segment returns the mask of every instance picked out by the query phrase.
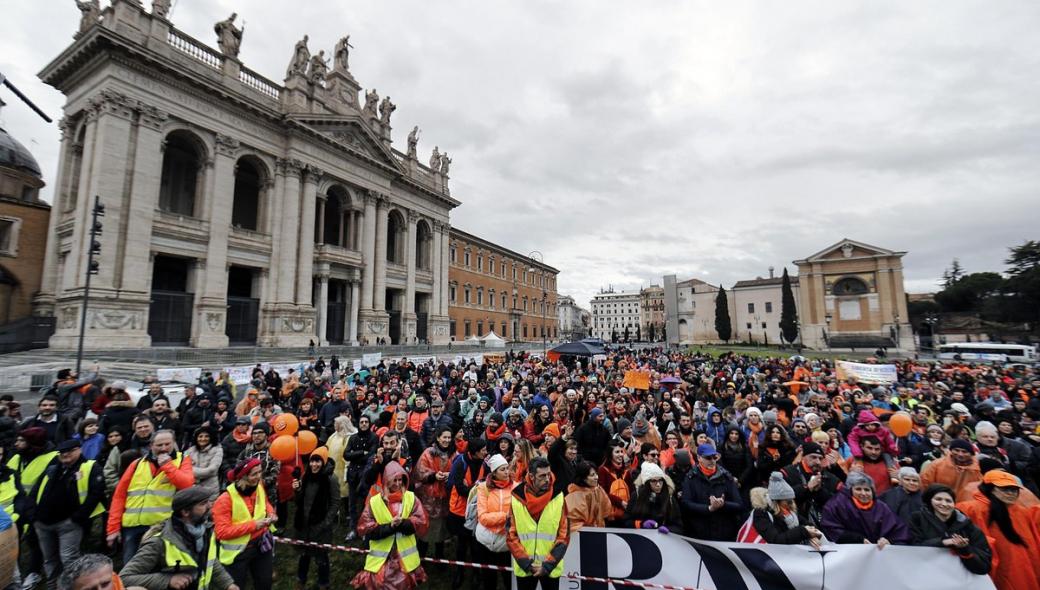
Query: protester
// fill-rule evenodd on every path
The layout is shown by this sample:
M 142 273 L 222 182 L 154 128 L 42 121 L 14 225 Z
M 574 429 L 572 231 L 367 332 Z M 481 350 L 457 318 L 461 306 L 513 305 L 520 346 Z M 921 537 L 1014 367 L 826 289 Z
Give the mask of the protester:
M 611 513 L 611 502 L 606 492 L 599 486 L 598 473 L 595 467 L 589 461 L 579 461 L 576 467 L 574 483 L 570 484 L 567 491 L 566 502 L 570 533 L 572 534 L 584 526 L 597 527 L 603 527 Z
M 369 553 L 365 560 L 364 568 L 354 576 L 351 582 L 354 587 L 369 590 L 409 590 L 423 584 L 428 578 L 421 564 L 416 539 L 417 535 L 425 535 L 428 523 L 425 511 L 413 492 L 409 491 L 409 478 L 404 468 L 397 461 L 390 461 L 385 466 L 381 477 L 384 484 L 379 493 L 370 496 L 360 517 L 357 528 L 358 535 L 368 539 Z
M 879 495 L 879 499 L 886 504 L 903 522 L 909 522 L 912 515 L 916 513 L 921 509 L 923 501 L 920 476 L 913 467 L 907 466 L 900 468 L 898 477 L 900 486 L 894 487 Z
M 477 537 L 474 545 L 476 561 L 487 565 L 508 566 L 510 562 L 510 555 L 506 540 L 506 529 L 511 513 L 512 491 L 517 484 L 513 481 L 508 462 L 500 455 L 496 454 L 488 458 L 487 463 L 490 475 L 486 480 L 477 486 Z M 496 590 L 500 578 L 504 590 L 511 590 L 511 577 L 508 571 L 497 572 L 484 568 L 480 573 L 483 590 Z
M 646 463 L 635 481 L 634 496 L 629 502 L 620 524 L 624 527 L 642 529 L 654 529 L 666 534 L 672 531 L 683 533 L 683 517 L 675 497 L 675 484 L 657 464 Z
M 245 587 L 247 579 L 252 578 L 253 587 L 257 590 L 270 589 L 272 583 L 274 540 L 271 532 L 278 518 L 266 492 L 262 477 L 262 465 L 260 459 L 253 457 L 241 461 L 227 473 L 227 479 L 230 483 L 213 505 L 212 514 L 215 534 L 219 544 L 220 561 L 239 587 Z
M 824 510 L 821 524 L 823 533 L 832 541 L 839 543 L 863 543 L 876 544 L 879 550 L 891 544 L 906 544 L 910 539 L 910 534 L 906 524 L 898 518 L 886 504 L 876 500 L 875 484 L 869 476 L 860 472 L 851 472 L 846 481 L 846 488 L 829 501 Z
M 115 573 L 111 559 L 104 555 L 93 553 L 88 553 L 77 558 L 66 567 L 59 578 L 57 586 L 59 590 L 124 590 L 124 584 L 119 575 Z
M 530 466 L 527 478 L 513 489 L 507 543 L 512 557 L 513 569 L 518 590 L 533 590 L 539 587 L 543 590 L 557 590 L 564 568 L 563 561 L 570 538 L 566 505 L 563 494 L 554 492 L 552 472 L 548 461 L 537 457 Z
M 207 427 L 201 427 L 194 432 L 193 439 L 193 445 L 184 453 L 191 461 L 196 484 L 200 487 L 211 491 L 214 498 L 219 494 L 220 469 L 223 463 L 223 447 L 213 444 L 213 431 Z
M 415 492 L 422 503 L 428 519 L 427 533 L 420 537 L 420 554 L 426 556 L 429 544 L 434 546 L 434 555 L 439 558 L 444 557 L 444 542 L 448 537 L 446 519 L 449 512 L 448 506 L 449 492 L 447 482 L 456 453 L 452 433 L 450 426 L 437 426 L 433 436 L 432 443 L 422 454 L 415 468 Z M 427 422 L 435 418 L 432 413 Z
M 294 537 L 302 541 L 327 544 L 332 542 L 332 528 L 340 508 L 339 485 L 335 478 L 333 465 L 329 460 L 329 449 L 320 446 L 312 452 L 307 460 L 306 469 L 300 478 L 293 479 L 293 487 L 297 500 L 293 519 Z M 307 584 L 309 568 L 312 560 L 316 563 L 318 586 L 320 590 L 328 590 L 330 582 L 329 549 L 303 546 L 297 548 L 300 554 L 298 559 L 297 576 L 298 587 L 305 588 Z
M 719 454 L 711 443 L 702 443 L 697 448 L 697 463 L 683 483 L 682 492 L 683 528 L 687 535 L 701 539 L 723 541 L 730 541 L 735 538 L 744 509 L 736 479 L 718 463 Z
M 962 512 L 990 539 L 994 562 L 991 576 L 998 590 L 1037 590 L 1040 586 L 1040 562 L 1036 558 L 1040 549 L 1040 507 L 1025 508 L 1019 504 L 1019 496 L 1022 486 L 1016 477 L 1004 470 L 991 470 L 983 478 L 971 501 L 959 503 L 956 507 Z
M 750 495 L 754 508 L 752 518 L 754 528 L 761 539 L 770 544 L 795 544 L 808 543 L 816 548 L 820 548 L 823 535 L 819 530 L 801 518 L 795 500 L 795 491 L 785 480 L 781 472 L 774 472 L 770 477 L 769 485 L 764 494 L 762 487 L 752 491 Z
M 955 497 L 952 489 L 942 484 L 933 484 L 922 495 L 922 506 L 908 519 L 913 545 L 946 548 L 959 557 L 962 564 L 973 574 L 987 575 L 991 570 L 992 550 L 986 537 L 982 532 L 971 520 L 955 507 Z

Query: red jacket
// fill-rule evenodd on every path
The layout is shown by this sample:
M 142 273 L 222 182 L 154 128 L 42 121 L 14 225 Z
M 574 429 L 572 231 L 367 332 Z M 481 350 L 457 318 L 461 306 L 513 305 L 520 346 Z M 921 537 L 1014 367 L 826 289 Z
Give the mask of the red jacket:
M 131 463 L 122 475 L 112 498 L 106 530 L 106 534 L 110 535 L 119 532 L 122 527 L 121 519 L 125 511 L 125 506 L 129 484 L 138 465 L 142 459 L 137 459 Z M 178 491 L 195 485 L 195 479 L 191 461 L 189 457 L 182 454 L 182 460 L 180 466 L 176 467 L 172 460 L 160 467 L 153 461 L 148 461 L 153 477 L 161 470 Z

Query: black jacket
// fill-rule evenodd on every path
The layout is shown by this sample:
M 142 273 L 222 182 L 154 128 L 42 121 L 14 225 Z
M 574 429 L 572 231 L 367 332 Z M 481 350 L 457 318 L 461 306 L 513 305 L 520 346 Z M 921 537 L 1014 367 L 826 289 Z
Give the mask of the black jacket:
M 350 483 L 351 487 L 356 487 L 365 466 L 368 458 L 375 450 L 378 443 L 378 439 L 370 429 L 366 431 L 359 431 L 351 437 L 344 452 L 344 459 L 349 463 L 347 471 L 347 479 Z
M 929 508 L 925 507 L 911 515 L 909 523 L 913 544 L 919 546 L 942 547 L 942 541 L 957 533 L 969 540 L 968 546 L 956 552 L 961 557 L 960 562 L 971 572 L 978 575 L 988 574 L 991 566 L 992 550 L 984 533 L 974 525 L 971 520 L 958 510 L 945 522 L 940 521 Z
M 780 470 L 786 482 L 791 486 L 795 493 L 795 500 L 798 510 L 800 519 L 809 525 L 819 528 L 822 517 L 824 507 L 831 498 L 836 495 L 841 482 L 834 474 L 827 470 L 820 472 L 822 480 L 821 486 L 815 490 L 810 490 L 807 486 L 810 475 L 806 473 L 800 463 L 787 466 Z
M 902 487 L 896 486 L 886 491 L 878 497 L 879 499 L 889 506 L 896 515 L 905 522 L 909 522 L 911 516 L 920 510 L 923 505 L 921 491 L 909 495 Z
M 578 452 L 584 459 L 597 466 L 602 464 L 608 450 L 612 436 L 605 426 L 593 419 L 579 426 L 574 433 L 574 439 L 578 445 Z
M 105 486 L 101 464 L 94 462 L 89 474 L 87 495 L 85 501 L 80 504 L 77 485 L 79 469 L 84 462 L 83 457 L 67 469 L 56 457 L 45 471 L 46 483 L 40 496 L 40 487 L 44 482 L 44 477 L 40 478 L 29 495 L 34 503 L 39 496 L 39 501 L 36 505 L 33 517 L 35 521 L 45 524 L 54 524 L 69 518 L 80 525 L 89 522 L 91 513 L 105 497 Z
M 806 541 L 811 537 L 805 527 L 804 522 L 799 515 L 799 526 L 790 528 L 784 519 L 775 516 L 767 509 L 758 508 L 753 511 L 753 526 L 760 536 L 769 544 L 800 544 Z
M 682 508 L 685 534 L 698 539 L 721 541 L 733 541 L 736 537 L 741 517 L 745 515 L 743 502 L 735 479 L 724 467 L 718 466 L 715 473 L 709 478 L 696 465 L 691 470 L 683 483 L 682 500 L 681 504 Z M 709 510 L 709 500 L 711 496 L 724 497 L 724 507 L 714 511 Z

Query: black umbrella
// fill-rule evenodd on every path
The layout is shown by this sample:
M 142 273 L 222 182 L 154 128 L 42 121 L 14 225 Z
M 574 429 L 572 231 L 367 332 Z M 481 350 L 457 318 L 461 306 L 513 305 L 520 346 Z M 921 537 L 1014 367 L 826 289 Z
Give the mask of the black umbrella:
M 584 342 L 569 342 L 560 345 L 548 351 L 554 353 L 561 355 L 588 356 L 593 356 L 599 354 L 605 354 L 605 350 L 599 346 Z

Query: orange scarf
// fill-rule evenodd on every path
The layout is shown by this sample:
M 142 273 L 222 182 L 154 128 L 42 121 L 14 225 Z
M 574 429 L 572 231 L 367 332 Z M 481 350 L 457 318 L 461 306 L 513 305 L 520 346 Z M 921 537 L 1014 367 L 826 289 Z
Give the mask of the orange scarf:
M 698 463 L 698 467 L 702 474 L 709 478 L 713 476 L 717 471 L 717 467 L 709 470 Z
M 863 510 L 869 510 L 873 508 L 874 504 L 874 500 L 872 499 L 866 503 L 859 501 L 856 497 L 852 496 L 852 500 L 854 504 L 858 509 Z
M 528 511 L 532 518 L 537 519 L 553 497 L 553 486 L 555 482 L 554 476 L 551 476 L 550 483 L 546 492 L 540 495 L 534 495 L 533 490 L 533 481 L 529 473 L 525 481 L 526 506 Z

